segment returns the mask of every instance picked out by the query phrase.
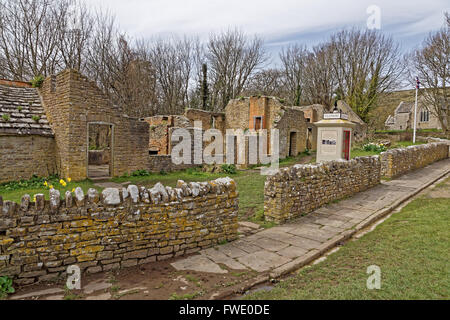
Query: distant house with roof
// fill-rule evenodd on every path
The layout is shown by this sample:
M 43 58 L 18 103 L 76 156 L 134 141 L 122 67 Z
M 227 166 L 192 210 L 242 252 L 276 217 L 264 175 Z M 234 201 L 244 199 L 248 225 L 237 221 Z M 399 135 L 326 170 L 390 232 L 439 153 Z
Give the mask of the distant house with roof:
M 385 122 L 386 129 L 391 130 L 403 130 L 412 129 L 414 126 L 414 110 L 415 102 L 406 102 L 402 101 L 395 110 L 393 115 L 389 115 Z M 423 98 L 418 100 L 417 115 L 417 129 L 442 129 L 442 127 L 437 116 L 434 115 L 426 104 Z

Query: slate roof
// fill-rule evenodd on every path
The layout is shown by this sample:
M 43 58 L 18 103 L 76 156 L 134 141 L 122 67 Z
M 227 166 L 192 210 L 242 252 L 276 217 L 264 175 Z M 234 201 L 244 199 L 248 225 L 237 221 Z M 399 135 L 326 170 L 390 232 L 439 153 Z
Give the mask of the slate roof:
M 410 102 L 404 102 L 402 101 L 395 111 L 395 113 L 410 113 L 413 107 L 414 107 L 414 103 Z
M 20 86 L 13 82 L 3 81 L 0 84 L 0 135 L 8 134 L 17 135 L 30 135 L 53 136 L 54 134 L 50 126 L 44 111 L 37 89 L 22 84 Z M 5 114 L 9 116 L 9 120 L 2 119 Z M 33 119 L 33 116 L 40 117 L 37 121 Z

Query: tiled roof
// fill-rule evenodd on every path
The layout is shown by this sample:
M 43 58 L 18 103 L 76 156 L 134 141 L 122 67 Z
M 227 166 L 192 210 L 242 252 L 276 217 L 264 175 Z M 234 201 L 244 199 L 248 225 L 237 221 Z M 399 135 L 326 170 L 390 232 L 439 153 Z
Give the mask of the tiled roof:
M 0 134 L 27 135 L 33 135 L 52 136 L 54 135 L 46 117 L 37 89 L 29 87 L 12 82 L 2 81 L 0 84 Z

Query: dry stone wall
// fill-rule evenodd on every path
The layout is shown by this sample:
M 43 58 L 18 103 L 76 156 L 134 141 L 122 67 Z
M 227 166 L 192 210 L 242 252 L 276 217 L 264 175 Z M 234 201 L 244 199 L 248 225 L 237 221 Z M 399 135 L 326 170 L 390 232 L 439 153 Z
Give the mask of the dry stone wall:
M 449 146 L 444 142 L 437 143 L 431 143 L 422 145 L 412 146 L 406 148 L 402 148 L 389 150 L 380 154 L 381 160 L 381 175 L 387 178 L 393 178 L 416 169 L 422 168 L 432 163 L 449 157 Z
M 237 238 L 238 195 L 234 181 L 229 178 L 222 178 L 214 181 L 199 183 L 186 183 L 180 180 L 176 188 L 165 187 L 159 183 L 151 189 L 132 185 L 125 189 L 106 189 L 100 194 L 94 189 L 90 189 L 85 196 L 81 188 L 77 188 L 74 193 L 68 192 L 62 201 L 59 191 L 52 189 L 50 195 L 50 200 L 45 200 L 42 194 L 36 195 L 33 201 L 29 195 L 24 196 L 20 204 L 0 199 L 0 275 L 14 277 L 15 283 L 22 285 L 49 280 L 64 275 L 69 265 L 77 265 L 85 272 L 94 273 L 133 266 L 192 253 L 224 241 L 231 241 Z
M 338 200 L 343 198 L 365 190 L 380 183 L 380 170 L 381 162 L 379 156 L 356 158 L 350 161 L 334 161 L 313 165 L 296 165 L 292 167 L 282 169 L 276 174 L 267 178 L 264 191 L 265 197 L 265 215 L 267 220 L 280 223 L 311 212 L 320 207 L 335 200 Z

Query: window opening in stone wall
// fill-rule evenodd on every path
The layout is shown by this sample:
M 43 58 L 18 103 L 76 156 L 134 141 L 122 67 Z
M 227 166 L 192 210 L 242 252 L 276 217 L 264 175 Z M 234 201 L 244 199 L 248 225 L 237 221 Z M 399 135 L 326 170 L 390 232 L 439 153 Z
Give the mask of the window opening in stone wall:
M 254 118 L 254 129 L 257 130 L 261 130 L 262 128 L 262 117 L 260 116 L 258 116 Z

